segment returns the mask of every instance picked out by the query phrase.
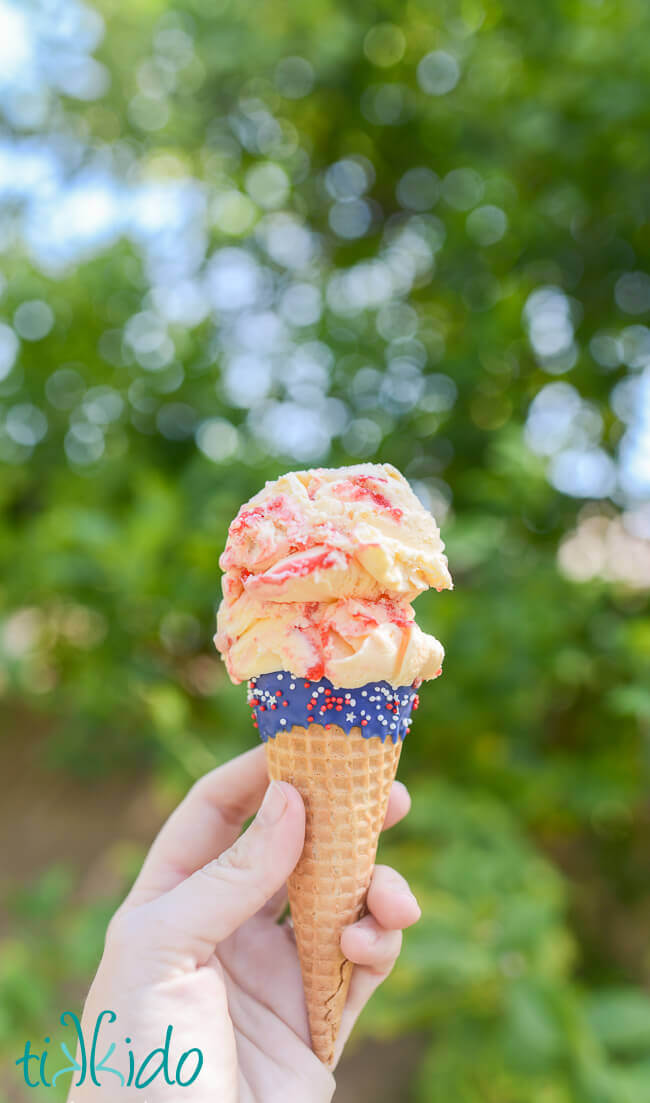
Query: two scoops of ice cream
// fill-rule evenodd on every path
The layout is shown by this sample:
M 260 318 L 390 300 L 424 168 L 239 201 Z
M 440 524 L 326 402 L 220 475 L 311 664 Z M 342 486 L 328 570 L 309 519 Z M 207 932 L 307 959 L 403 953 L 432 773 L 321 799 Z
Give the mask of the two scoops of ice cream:
M 416 625 L 411 602 L 426 588 L 451 588 L 451 580 L 436 522 L 419 501 L 402 475 L 393 466 L 365 464 L 347 468 L 292 472 L 269 484 L 242 507 L 231 525 L 226 548 L 220 560 L 224 596 L 218 614 L 216 644 L 235 683 L 279 670 L 312 679 L 327 678 L 337 686 L 357 687 L 378 678 L 399 687 L 438 675 L 444 652 L 439 642 Z
M 302 794 L 306 810 L 306 847 L 289 881 L 289 898 L 302 970 L 313 1048 L 321 1060 L 331 1064 L 352 967 L 339 950 L 341 930 L 362 915 L 390 790 L 420 682 L 439 676 L 444 653 L 440 642 L 416 625 L 412 602 L 424 589 L 451 589 L 452 583 L 438 527 L 399 471 L 388 464 L 363 464 L 352 467 L 291 472 L 266 486 L 238 511 L 221 558 L 223 598 L 218 613 L 215 641 L 233 683 L 248 681 L 248 696 L 255 723 L 266 746 L 270 776 L 292 782 Z

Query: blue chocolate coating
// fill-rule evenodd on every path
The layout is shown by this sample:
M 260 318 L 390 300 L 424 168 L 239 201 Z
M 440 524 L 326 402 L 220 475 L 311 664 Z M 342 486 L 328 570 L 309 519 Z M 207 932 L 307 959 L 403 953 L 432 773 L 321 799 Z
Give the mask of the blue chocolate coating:
M 415 686 L 393 687 L 385 681 L 375 681 L 354 689 L 338 689 L 326 678 L 317 681 L 296 677 L 284 670 L 252 678 L 248 684 L 248 698 L 262 742 L 274 737 L 278 732 L 296 725 L 308 728 L 311 722 L 324 726 L 333 722 L 349 734 L 352 728 L 359 727 L 363 738 L 379 737 L 383 743 L 388 737 L 395 743 L 404 737 L 411 723 L 410 715 L 413 708 L 417 708 L 418 698 Z

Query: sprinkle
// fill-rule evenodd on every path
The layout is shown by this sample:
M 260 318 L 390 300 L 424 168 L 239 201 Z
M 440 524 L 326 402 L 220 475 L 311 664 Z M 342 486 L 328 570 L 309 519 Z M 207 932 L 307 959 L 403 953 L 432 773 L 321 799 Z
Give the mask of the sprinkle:
M 282 681 L 284 676 L 281 672 L 277 676 L 277 680 L 280 681 Z
M 253 680 L 248 680 L 247 699 L 251 708 L 251 718 L 263 741 L 274 737 L 277 732 L 290 730 L 291 725 L 303 725 L 306 731 L 310 723 L 318 723 L 330 730 L 336 722 L 347 734 L 359 724 L 365 739 L 375 737 L 385 742 L 388 734 L 394 743 L 404 738 L 410 727 L 410 713 L 417 700 L 417 685 L 394 688 L 383 680 L 355 690 L 334 687 L 325 677 L 319 681 L 294 677 L 286 672 L 275 672 L 256 678 L 257 688 L 253 689 Z M 327 712 L 341 713 L 326 725 Z M 274 688 L 283 680 L 287 683 L 286 691 Z M 368 707 L 353 711 L 358 702 Z M 284 716 L 273 717 L 272 712 L 283 712 Z

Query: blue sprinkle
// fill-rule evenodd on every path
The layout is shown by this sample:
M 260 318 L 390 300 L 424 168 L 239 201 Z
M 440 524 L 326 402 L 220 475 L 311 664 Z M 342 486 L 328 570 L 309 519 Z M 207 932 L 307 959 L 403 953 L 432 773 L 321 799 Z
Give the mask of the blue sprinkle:
M 334 723 L 348 733 L 359 726 L 363 738 L 378 737 L 383 743 L 389 735 L 394 743 L 403 738 L 410 727 L 410 716 L 417 690 L 412 686 L 393 687 L 385 681 L 379 684 L 369 683 L 366 688 L 354 689 L 355 694 L 366 698 L 367 709 L 361 709 L 359 715 L 349 708 L 356 704 L 356 698 L 351 699 L 350 690 L 338 689 L 327 679 L 316 681 L 289 676 L 289 689 L 285 688 L 280 698 L 272 687 L 284 679 L 284 671 L 257 676 L 249 682 L 249 699 L 259 702 L 252 709 L 262 742 L 275 737 L 278 731 L 298 724 L 309 730 L 311 716 L 316 724 Z M 326 708 L 326 690 L 334 697 L 343 698 L 340 709 Z M 388 720 L 382 711 L 391 704 L 394 721 L 388 730 Z M 360 725 L 360 716 L 368 722 L 364 725 Z

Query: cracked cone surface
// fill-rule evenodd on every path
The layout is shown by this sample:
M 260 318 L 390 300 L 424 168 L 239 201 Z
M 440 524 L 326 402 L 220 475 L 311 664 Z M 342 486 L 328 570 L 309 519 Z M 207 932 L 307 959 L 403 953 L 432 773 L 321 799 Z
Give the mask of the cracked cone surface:
M 340 951 L 340 939 L 343 928 L 359 919 L 365 913 L 365 901 L 376 856 L 377 845 L 401 751 L 402 740 L 381 742 L 378 737 L 364 738 L 357 727 L 348 734 L 334 723 L 324 727 L 315 723 L 307 728 L 296 725 L 265 742 L 270 777 L 292 783 L 300 792 L 306 809 L 305 845 L 300 860 L 288 881 L 289 900 L 302 973 L 313 1049 L 322 1062 L 331 1066 L 353 966 Z

